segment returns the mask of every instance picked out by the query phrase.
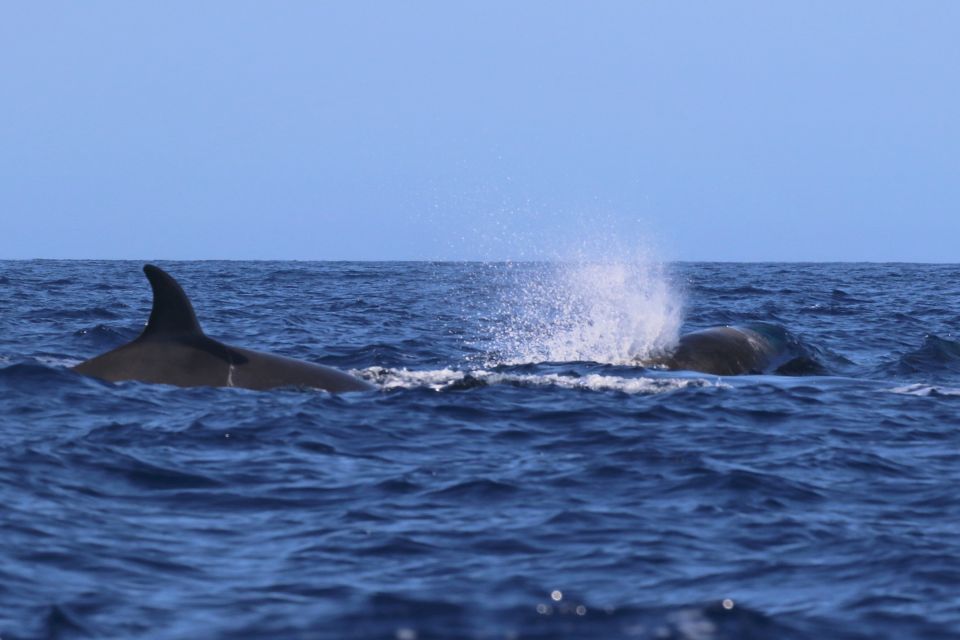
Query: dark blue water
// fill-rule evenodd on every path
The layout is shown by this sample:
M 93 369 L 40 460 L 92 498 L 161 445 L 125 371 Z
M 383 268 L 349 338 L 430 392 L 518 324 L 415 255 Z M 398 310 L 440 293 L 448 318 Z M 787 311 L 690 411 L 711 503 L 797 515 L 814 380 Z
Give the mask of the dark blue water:
M 103 382 L 75 375 L 66 367 L 136 337 L 149 313 L 150 290 L 137 262 L 0 262 L 0 638 L 691 638 L 957 638 L 960 626 L 960 266 L 813 264 L 680 264 L 664 269 L 618 265 L 222 262 L 160 263 L 182 282 L 207 333 L 224 341 L 349 369 L 379 385 L 377 391 L 338 395 L 306 390 L 254 391 Z M 790 329 L 825 375 L 726 377 L 641 369 L 630 363 L 685 330 L 760 320 Z

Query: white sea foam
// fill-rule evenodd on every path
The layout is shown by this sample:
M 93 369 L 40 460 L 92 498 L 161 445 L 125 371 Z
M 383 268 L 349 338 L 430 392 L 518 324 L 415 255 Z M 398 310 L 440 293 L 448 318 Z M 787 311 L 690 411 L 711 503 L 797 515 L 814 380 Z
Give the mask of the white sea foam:
M 960 389 L 956 388 L 941 387 L 932 385 L 920 384 L 918 383 L 894 388 L 890 390 L 894 393 L 919 396 L 960 396 Z
M 75 358 L 65 358 L 49 356 L 35 356 L 34 359 L 41 364 L 50 367 L 58 367 L 69 368 L 75 366 L 83 361 Z
M 628 377 L 594 374 L 579 376 L 555 374 L 518 374 L 479 369 L 465 371 L 449 369 L 421 371 L 373 367 L 352 371 L 357 375 L 373 382 L 386 390 L 399 389 L 429 388 L 439 392 L 474 381 L 482 385 L 498 385 L 503 384 L 536 387 L 554 386 L 567 389 L 597 391 L 617 391 L 629 394 L 653 394 L 691 387 L 730 387 L 716 378 L 688 377 Z
M 450 369 L 429 370 L 423 371 L 402 369 L 393 369 L 375 366 L 364 369 L 351 370 L 353 374 L 376 384 L 387 390 L 402 388 L 411 388 L 426 387 L 439 391 L 461 381 L 466 377 L 466 372 Z
M 535 375 L 522 375 L 494 373 L 482 378 L 490 384 L 519 384 L 531 386 L 555 386 L 563 388 L 597 391 L 617 391 L 630 394 L 651 394 L 691 387 L 723 386 L 718 381 L 701 378 L 632 378 L 594 374 L 578 377 L 555 374 Z

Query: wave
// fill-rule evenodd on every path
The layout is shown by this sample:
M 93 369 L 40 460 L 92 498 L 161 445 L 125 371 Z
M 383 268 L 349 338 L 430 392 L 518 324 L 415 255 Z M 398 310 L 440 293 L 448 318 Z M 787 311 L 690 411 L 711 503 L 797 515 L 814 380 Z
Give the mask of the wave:
M 897 375 L 948 374 L 960 374 L 960 342 L 940 337 L 933 334 L 927 334 L 924 338 L 923 344 L 917 349 L 908 352 L 883 367 L 885 373 Z
M 87 308 L 47 310 L 43 309 L 28 312 L 27 317 L 45 321 L 68 320 L 116 320 L 125 317 L 115 311 L 104 307 L 89 307 Z
M 80 379 L 81 377 L 65 368 L 78 362 L 74 360 L 51 357 L 38 357 L 26 362 L 19 362 L 0 368 L 0 385 L 35 391 L 45 385 L 54 385 L 62 382 Z
M 699 293 L 716 294 L 721 296 L 728 295 L 740 295 L 759 294 L 763 295 L 776 293 L 775 291 L 768 289 L 751 285 L 747 285 L 731 287 L 727 287 L 709 286 L 701 283 L 694 286 L 692 290 Z
M 127 328 L 119 330 L 104 324 L 97 324 L 91 327 L 85 327 L 75 331 L 73 335 L 78 345 L 83 345 L 83 349 L 98 350 L 106 350 L 114 348 L 124 343 L 132 340 L 138 335 L 136 330 Z
M 932 396 L 960 396 L 960 388 L 954 388 L 931 385 L 919 383 L 892 388 L 890 391 L 897 394 L 921 396 L 925 397 Z

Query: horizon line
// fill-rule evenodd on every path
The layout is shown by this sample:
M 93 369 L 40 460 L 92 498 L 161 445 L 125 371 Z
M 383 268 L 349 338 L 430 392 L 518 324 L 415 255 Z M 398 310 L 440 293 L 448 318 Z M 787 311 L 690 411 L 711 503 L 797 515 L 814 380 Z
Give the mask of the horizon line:
M 359 259 L 343 258 L 163 258 L 159 257 L 145 258 L 53 258 L 45 257 L 23 258 L 8 258 L 0 257 L 0 262 L 153 262 L 251 262 L 255 263 L 276 262 L 337 263 L 447 263 L 458 264 L 520 263 L 525 264 L 549 263 L 614 262 L 641 262 L 667 264 L 847 264 L 960 265 L 960 261 L 918 260 L 905 260 L 901 259 L 889 260 L 859 259 L 847 260 L 839 259 L 817 260 L 794 259 L 788 260 L 749 260 L 701 259 L 649 260 L 645 261 L 592 259 L 585 260 L 510 258 L 479 259 L 421 258 L 378 259 L 366 258 Z

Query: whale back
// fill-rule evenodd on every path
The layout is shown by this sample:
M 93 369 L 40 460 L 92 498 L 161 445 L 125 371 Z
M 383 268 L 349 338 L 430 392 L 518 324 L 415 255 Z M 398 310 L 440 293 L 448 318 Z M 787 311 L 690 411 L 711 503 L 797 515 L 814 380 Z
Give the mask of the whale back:
M 746 373 L 761 373 L 766 369 L 769 358 L 768 348 L 764 340 L 739 328 L 731 327 L 717 327 L 689 333 L 681 337 L 677 348 L 671 356 L 669 368 L 698 371 L 718 375 L 736 375 Z
M 763 374 L 773 372 L 801 355 L 799 343 L 782 327 L 765 323 L 756 323 L 751 325 L 714 327 L 692 332 L 681 336 L 675 349 L 671 352 L 648 363 L 674 370 L 687 370 L 719 375 Z
M 284 357 L 229 346 L 206 336 L 200 327 L 192 303 L 176 280 L 160 268 L 148 264 L 143 267 L 153 292 L 153 301 L 149 319 L 142 333 L 132 342 L 76 365 L 73 369 L 79 373 L 114 382 L 128 380 L 184 386 L 226 386 L 263 390 L 283 386 L 313 387 L 336 392 L 371 389 L 371 385 L 337 369 Z

